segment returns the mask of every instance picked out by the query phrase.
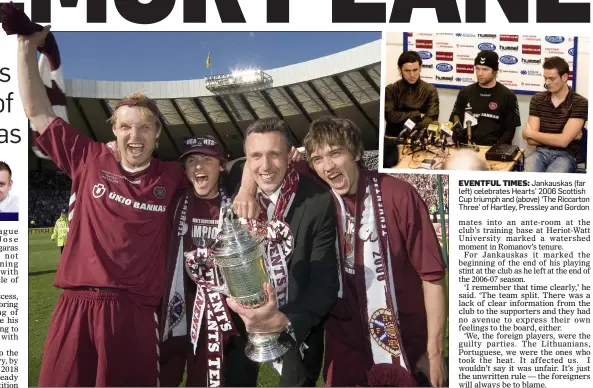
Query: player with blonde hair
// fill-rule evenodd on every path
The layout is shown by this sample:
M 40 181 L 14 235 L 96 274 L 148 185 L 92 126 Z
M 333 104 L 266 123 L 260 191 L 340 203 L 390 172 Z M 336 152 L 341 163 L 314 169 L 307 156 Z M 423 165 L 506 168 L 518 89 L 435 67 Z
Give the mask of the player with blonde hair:
M 112 152 L 105 144 L 88 139 L 54 113 L 38 70 L 36 55 L 38 47 L 44 43 L 50 27 L 45 27 L 43 31 L 27 36 L 19 35 L 17 61 L 19 90 L 25 113 L 39 133 L 37 144 L 72 180 L 73 209 L 69 237 L 56 273 L 55 286 L 64 290 L 52 315 L 46 340 L 39 382 L 39 386 L 158 386 L 159 339 L 157 309 L 165 288 L 165 283 L 169 206 L 177 189 L 188 185 L 182 166 L 176 162 L 165 162 L 152 158 L 161 130 L 158 107 L 152 100 L 141 94 L 124 97 L 114 110 L 111 120 L 120 158 L 114 158 Z

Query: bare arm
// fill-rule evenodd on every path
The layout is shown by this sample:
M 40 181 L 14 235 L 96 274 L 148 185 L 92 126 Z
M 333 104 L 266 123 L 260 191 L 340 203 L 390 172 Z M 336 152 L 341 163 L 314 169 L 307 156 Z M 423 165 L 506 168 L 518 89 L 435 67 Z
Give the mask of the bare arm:
M 539 132 L 539 118 L 538 121 L 538 127 L 536 131 L 532 126 L 531 129 L 523 130 L 528 141 L 530 139 L 540 144 L 543 144 L 555 147 L 566 148 L 574 140 L 579 136 L 583 127 L 585 122 L 583 119 L 575 118 L 570 118 L 565 125 L 562 132 L 558 134 L 545 133 Z
M 257 185 L 248 167 L 248 162 L 246 159 L 241 172 L 241 181 L 239 189 L 232 205 L 235 212 L 239 217 L 247 219 L 257 219 L 260 214 L 260 208 L 256 199 Z M 236 166 L 242 166 L 238 162 Z
M 49 25 L 41 32 L 28 36 L 18 36 L 17 64 L 18 84 L 21 99 L 25 113 L 37 131 L 42 134 L 55 118 L 57 117 L 53 110 L 38 69 L 36 52 L 39 45 L 42 44 L 49 31 Z
M 425 305 L 427 316 L 427 349 L 429 358 L 439 355 L 443 356 L 443 349 L 447 312 L 447 308 L 445 288 L 445 277 L 435 281 L 422 281 L 423 287 Z
M 525 127 L 523 130 L 523 138 L 526 140 L 528 144 L 534 146 L 540 145 L 543 143 L 538 142 L 532 138 L 528 136 L 530 132 L 530 130 L 535 132 L 539 132 L 540 124 L 540 119 L 539 117 L 530 115 L 527 122 Z

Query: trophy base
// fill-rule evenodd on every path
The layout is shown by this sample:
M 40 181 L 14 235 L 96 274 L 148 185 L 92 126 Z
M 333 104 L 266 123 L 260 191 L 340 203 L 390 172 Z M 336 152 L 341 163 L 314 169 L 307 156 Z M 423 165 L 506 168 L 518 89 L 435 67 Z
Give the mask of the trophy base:
M 273 361 L 281 357 L 289 351 L 293 344 L 289 339 L 281 339 L 280 333 L 271 333 L 267 334 L 261 333 L 251 334 L 250 333 L 248 342 L 245 349 L 245 354 L 250 360 L 261 363 Z

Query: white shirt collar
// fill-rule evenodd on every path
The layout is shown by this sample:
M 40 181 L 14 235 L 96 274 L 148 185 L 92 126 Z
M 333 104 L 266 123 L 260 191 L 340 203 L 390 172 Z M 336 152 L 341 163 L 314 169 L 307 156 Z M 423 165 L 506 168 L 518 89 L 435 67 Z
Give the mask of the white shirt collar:
M 277 201 L 278 200 L 282 185 L 280 185 L 280 187 L 272 194 L 268 196 L 269 195 L 265 194 L 258 186 L 258 192 L 263 194 L 264 195 L 265 195 L 271 200 L 274 205 L 276 205 Z
M 146 165 L 136 168 L 128 168 L 122 163 L 120 163 L 121 166 L 126 172 L 131 173 L 136 173 L 144 170 L 148 168 L 150 164 L 150 160 Z
M 8 213 L 19 212 L 19 203 L 18 199 L 15 195 L 10 192 L 9 192 L 4 200 L 0 202 L 0 212 L 4 212 Z

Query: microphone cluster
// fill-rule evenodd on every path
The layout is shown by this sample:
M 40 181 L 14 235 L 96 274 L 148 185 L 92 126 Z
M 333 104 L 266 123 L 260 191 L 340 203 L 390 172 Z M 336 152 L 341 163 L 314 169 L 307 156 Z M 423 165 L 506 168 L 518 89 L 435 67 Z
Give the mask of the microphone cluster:
M 402 130 L 396 140 L 396 143 L 409 146 L 413 149 L 420 150 L 426 150 L 428 145 L 440 146 L 443 151 L 446 146 L 452 146 L 461 147 L 468 146 L 475 150 L 480 150 L 476 147 L 472 146 L 471 137 L 471 127 L 477 124 L 477 119 L 473 116 L 471 112 L 467 112 L 464 117 L 465 129 L 458 116 L 453 116 L 453 122 L 448 121 L 441 124 L 438 122 L 426 117 L 420 123 L 415 123 L 411 120 L 407 120 Z

